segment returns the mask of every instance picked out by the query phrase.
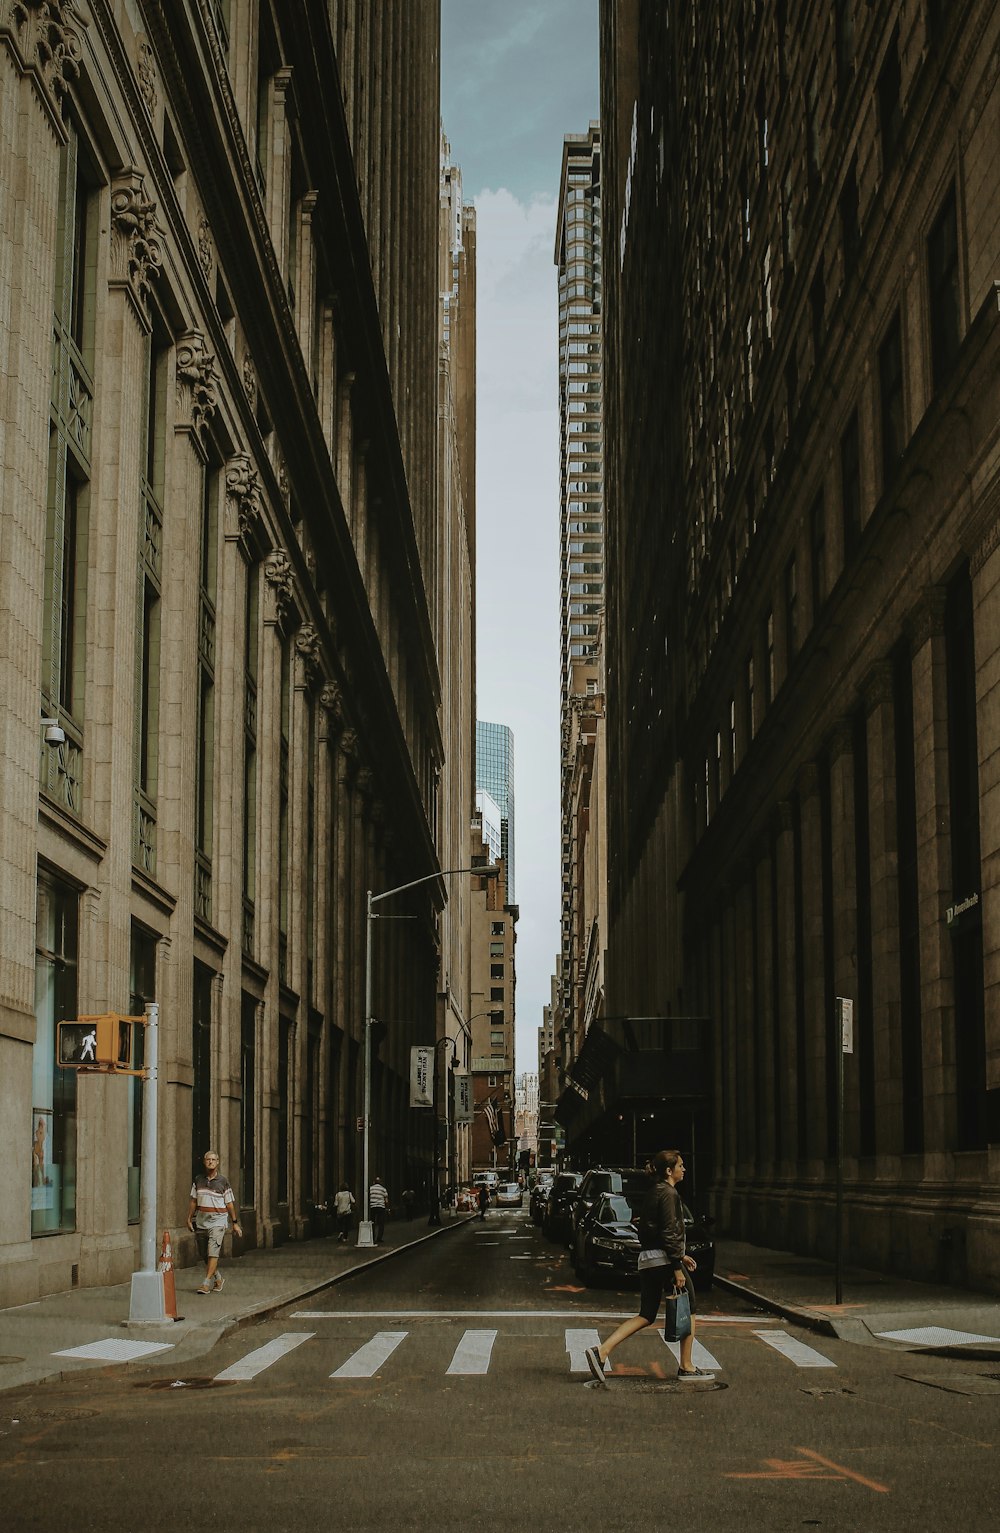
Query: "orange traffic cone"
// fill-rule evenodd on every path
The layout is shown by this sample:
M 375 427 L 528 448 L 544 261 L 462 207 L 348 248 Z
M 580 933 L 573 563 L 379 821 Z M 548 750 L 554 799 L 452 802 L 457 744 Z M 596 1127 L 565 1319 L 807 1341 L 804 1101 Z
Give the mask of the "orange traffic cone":
M 168 1317 L 177 1320 L 176 1299 L 172 1249 L 169 1231 L 164 1229 L 162 1238 L 160 1258 L 158 1265 L 158 1271 L 163 1274 L 164 1308 Z

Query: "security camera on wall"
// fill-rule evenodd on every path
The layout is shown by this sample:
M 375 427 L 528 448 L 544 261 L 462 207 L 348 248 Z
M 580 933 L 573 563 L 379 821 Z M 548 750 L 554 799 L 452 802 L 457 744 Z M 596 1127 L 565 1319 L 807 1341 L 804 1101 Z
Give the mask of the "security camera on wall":
M 57 746 L 65 743 L 66 737 L 65 732 L 56 719 L 46 718 L 42 720 L 43 726 L 45 743 L 50 746 Z

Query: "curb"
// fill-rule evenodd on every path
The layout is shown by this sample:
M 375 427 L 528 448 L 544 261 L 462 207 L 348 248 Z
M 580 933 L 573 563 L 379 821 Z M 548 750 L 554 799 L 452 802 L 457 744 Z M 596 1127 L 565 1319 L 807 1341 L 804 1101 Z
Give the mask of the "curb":
M 821 1334 L 836 1337 L 838 1333 L 834 1322 L 809 1310 L 778 1301 L 760 1293 L 746 1285 L 720 1276 L 716 1271 L 713 1283 L 736 1297 L 747 1299 L 761 1308 Z

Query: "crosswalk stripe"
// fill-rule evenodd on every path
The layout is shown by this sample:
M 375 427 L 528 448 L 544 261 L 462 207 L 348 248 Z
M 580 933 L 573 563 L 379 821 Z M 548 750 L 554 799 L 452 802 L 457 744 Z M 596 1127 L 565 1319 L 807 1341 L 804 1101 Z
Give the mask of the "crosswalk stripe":
M 692 1353 L 692 1362 L 694 1366 L 708 1369 L 717 1372 L 722 1370 L 722 1366 L 713 1355 L 696 1337 L 693 1342 Z M 680 1344 L 676 1342 L 668 1342 L 664 1343 L 671 1352 L 679 1366 L 680 1360 Z
M 584 1354 L 588 1348 L 598 1346 L 600 1339 L 597 1329 L 567 1329 L 565 1331 L 565 1348 L 570 1357 L 570 1373 L 589 1373 L 589 1368 Z
M 351 1355 L 344 1364 L 330 1375 L 331 1378 L 367 1378 L 372 1377 L 406 1337 L 408 1332 L 378 1332 L 376 1336 Z
M 755 1330 L 754 1334 L 771 1347 L 801 1368 L 837 1368 L 836 1364 L 814 1349 L 794 1338 L 783 1330 L 769 1331 Z
M 249 1381 L 316 1334 L 312 1332 L 304 1333 L 295 1332 L 283 1334 L 274 1340 L 254 1350 L 215 1376 L 215 1381 Z
M 447 1371 L 449 1375 L 481 1375 L 488 1373 L 493 1346 L 498 1332 L 494 1330 L 467 1330 L 459 1342 Z

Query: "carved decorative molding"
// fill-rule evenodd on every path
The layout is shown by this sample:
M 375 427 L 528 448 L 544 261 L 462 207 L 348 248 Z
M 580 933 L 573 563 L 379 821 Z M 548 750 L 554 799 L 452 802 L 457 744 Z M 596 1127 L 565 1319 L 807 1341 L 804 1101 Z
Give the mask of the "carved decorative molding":
M 136 71 L 140 95 L 151 118 L 155 116 L 158 98 L 156 87 L 157 74 L 154 53 L 146 37 L 140 36 L 137 47 L 137 62 Z
M 145 196 L 144 179 L 139 171 L 129 170 L 112 182 L 111 284 L 130 288 L 139 301 L 143 299 L 150 284 L 150 279 L 158 274 L 162 266 L 161 239 L 164 234 L 155 221 L 156 203 Z
M 357 785 L 366 803 L 366 807 L 371 807 L 372 797 L 374 790 L 374 780 L 370 769 L 366 767 L 360 767 L 357 774 Z
M 244 389 L 251 408 L 255 408 L 256 402 L 257 387 L 254 362 L 250 353 L 245 351 L 242 367 L 242 373 Z
M 199 263 L 207 282 L 211 280 L 214 264 L 214 247 L 211 234 L 211 227 L 207 218 L 203 214 L 198 223 L 197 239 Z
M 1000 41 L 994 48 L 984 69 L 976 91 L 963 120 L 960 131 L 960 145 L 964 154 L 972 136 L 976 129 L 1000 75 Z
M 977 506 L 977 531 L 982 530 L 970 558 L 970 574 L 975 578 L 1000 546 L 1000 479 L 996 479 Z
M 817 795 L 819 791 L 819 770 L 818 763 L 814 760 L 808 760 L 802 764 L 798 774 L 798 787 L 800 798 L 804 800 Z
M 18 50 L 26 67 L 35 69 L 45 85 L 58 99 L 65 94 L 71 82 L 79 76 L 82 53 L 81 31 L 90 25 L 73 0 L 10 0 L 4 8 L 3 20 L 13 29 Z
M 179 413 L 190 413 L 190 424 L 196 432 L 201 433 L 211 420 L 217 407 L 217 386 L 219 381 L 214 354 L 207 351 L 204 335 L 198 331 L 190 331 L 179 339 L 176 354 L 177 400 Z
M 327 716 L 332 727 L 336 727 L 341 724 L 343 717 L 343 699 L 341 689 L 335 681 L 329 680 L 322 687 L 319 699 L 321 707 Z
M 790 799 L 782 799 L 775 804 L 774 820 L 776 832 L 779 836 L 791 832 L 794 827 L 794 808 Z
M 225 536 L 230 539 L 248 541 L 259 517 L 261 501 L 258 475 L 249 456 L 244 453 L 237 453 L 226 464 Z
M 829 752 L 831 762 L 836 762 L 852 751 L 854 735 L 852 721 L 843 717 L 834 723 L 829 736 Z
M 893 667 L 889 661 L 878 661 L 871 669 L 866 677 L 862 688 L 867 711 L 872 714 L 879 707 L 891 705 L 893 698 Z
M 288 612 L 293 596 L 293 574 L 291 562 L 287 554 L 281 549 L 270 552 L 264 562 L 264 573 L 274 601 L 276 621 L 280 623 Z
M 907 626 L 913 651 L 919 651 L 931 638 L 943 636 L 945 629 L 945 616 L 947 601 L 947 594 L 944 587 L 926 587 L 923 592 L 919 602 L 910 615 Z
M 307 685 L 315 685 L 321 673 L 322 655 L 320 638 L 316 627 L 311 623 L 303 623 L 297 630 L 295 636 L 295 649 L 303 663 Z

